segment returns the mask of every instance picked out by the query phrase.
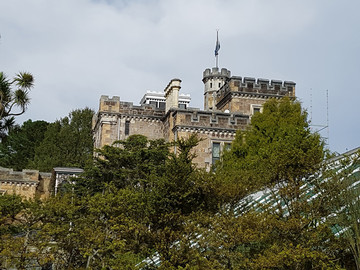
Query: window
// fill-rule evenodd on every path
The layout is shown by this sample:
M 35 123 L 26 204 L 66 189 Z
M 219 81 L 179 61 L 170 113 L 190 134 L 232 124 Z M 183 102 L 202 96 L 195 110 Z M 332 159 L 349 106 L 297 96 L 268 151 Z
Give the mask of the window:
M 161 109 L 165 109 L 165 107 L 166 103 L 164 102 L 159 102 L 159 108 Z
M 220 84 L 219 82 L 218 87 L 221 88 L 221 83 Z
M 186 104 L 179 104 L 179 108 L 182 109 L 186 109 Z
M 130 127 L 130 121 L 128 120 L 126 120 L 125 125 L 125 135 L 129 135 Z
M 257 113 L 261 113 L 262 111 L 262 106 L 258 104 L 251 104 L 251 108 L 250 109 L 251 115 L 253 115 Z
M 210 88 L 212 88 L 212 83 L 210 83 Z
M 212 164 L 215 164 L 216 161 L 220 159 L 220 143 L 216 142 L 213 142 L 212 149 Z

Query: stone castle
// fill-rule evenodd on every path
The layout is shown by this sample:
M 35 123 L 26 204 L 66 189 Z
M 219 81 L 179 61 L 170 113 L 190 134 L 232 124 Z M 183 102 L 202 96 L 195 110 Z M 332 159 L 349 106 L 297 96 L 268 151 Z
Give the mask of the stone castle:
M 187 138 L 195 132 L 202 140 L 194 150 L 196 155 L 194 162 L 200 167 L 208 169 L 215 161 L 219 159 L 222 151 L 229 147 L 238 129 L 243 129 L 248 125 L 252 115 L 262 110 L 262 105 L 270 98 L 281 98 L 285 96 L 295 97 L 295 83 L 291 81 L 283 81 L 263 79 L 258 79 L 247 77 L 231 76 L 231 72 L 225 68 L 220 69 L 216 67 L 211 69 L 207 69 L 203 72 L 204 94 L 204 110 L 189 107 L 190 96 L 179 93 L 181 86 L 181 79 L 172 79 L 165 88 L 163 93 L 149 92 L 145 94 L 139 105 L 135 105 L 131 102 L 120 101 L 118 96 L 111 97 L 101 95 L 99 109 L 93 120 L 94 142 L 96 149 L 111 144 L 117 140 L 123 140 L 134 134 L 146 135 L 149 139 L 164 139 L 168 141 L 175 141 L 181 138 Z
M 231 76 L 231 72 L 226 69 L 211 68 L 205 70 L 203 74 L 204 92 L 204 110 L 190 107 L 190 95 L 180 94 L 181 84 L 181 79 L 172 79 L 162 92 L 147 92 L 141 100 L 139 105 L 135 105 L 131 102 L 120 101 L 119 97 L 115 96 L 111 98 L 104 96 L 100 97 L 99 111 L 93 118 L 94 141 L 96 149 L 111 144 L 117 140 L 125 140 L 129 135 L 138 134 L 144 135 L 151 139 L 164 139 L 168 141 L 175 141 L 181 138 L 186 138 L 195 133 L 202 139 L 194 150 L 196 155 L 194 161 L 199 167 L 207 169 L 221 156 L 221 152 L 229 147 L 238 129 L 243 129 L 248 125 L 252 115 L 262 110 L 262 105 L 270 98 L 281 98 L 285 96 L 295 97 L 295 82 L 270 80 L 245 77 Z M 75 177 L 84 170 L 77 168 L 54 168 L 52 173 L 45 173 L 34 170 L 24 170 L 20 172 L 0 167 L 0 194 L 19 194 L 27 198 L 47 198 L 52 194 L 56 194 L 62 183 L 70 177 Z

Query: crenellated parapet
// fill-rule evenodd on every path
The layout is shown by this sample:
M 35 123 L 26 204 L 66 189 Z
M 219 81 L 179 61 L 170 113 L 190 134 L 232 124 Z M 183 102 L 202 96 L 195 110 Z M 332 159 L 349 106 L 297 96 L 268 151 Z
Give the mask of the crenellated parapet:
M 46 198 L 50 196 L 51 188 L 51 173 L 46 173 L 40 172 L 37 170 L 30 170 L 14 171 L 13 169 L 0 167 L 0 194 L 14 194 L 22 196 L 28 199 L 37 197 L 42 198 Z
M 121 101 L 117 95 L 111 98 L 107 96 L 101 96 L 100 101 L 99 110 L 93 119 L 93 128 L 94 148 L 100 148 L 106 145 L 111 145 L 114 141 L 126 139 L 129 135 L 136 134 L 141 134 L 153 139 L 161 138 L 163 136 L 161 127 L 162 123 L 161 121 L 165 115 L 165 111 L 164 108 L 159 108 L 154 104 L 148 104 L 134 105 L 133 102 L 127 102 Z
M 115 112 L 119 110 L 120 102 L 120 97 L 118 96 L 114 96 L 111 98 L 109 98 L 109 96 L 102 95 L 100 99 L 99 107 L 99 111 L 111 111 Z
M 220 110 L 241 111 L 246 114 L 252 115 L 251 107 L 255 105 L 261 106 L 268 98 L 280 98 L 286 96 L 295 97 L 295 83 L 291 81 L 270 80 L 261 78 L 256 79 L 251 77 L 246 77 L 234 76 L 229 79 L 227 83 L 218 90 L 216 94 L 216 108 Z M 249 104 L 244 108 L 244 102 Z
M 163 109 L 157 108 L 152 104 L 148 104 L 134 105 L 133 102 L 128 102 L 120 101 L 120 98 L 117 96 L 110 98 L 107 96 L 101 96 L 98 114 L 94 117 L 94 121 L 96 122 L 100 120 L 99 117 L 100 116 L 110 119 L 114 116 L 121 114 L 127 114 L 135 116 L 144 116 L 142 117 L 151 116 L 149 117 L 155 116 L 162 117 L 165 113 Z
M 215 107 L 216 95 L 217 91 L 227 83 L 231 75 L 231 72 L 225 68 L 220 69 L 216 67 L 215 67 L 210 70 L 211 69 L 206 69 L 203 73 L 204 93 L 204 110 L 214 110 L 217 108 Z
M 231 77 L 231 71 L 225 68 L 223 68 L 220 70 L 216 67 L 215 67 L 211 69 L 205 69 L 205 71 L 203 73 L 203 82 L 207 81 L 209 79 L 216 77 L 220 77 L 226 79 Z
M 234 92 L 237 91 L 253 93 L 258 93 L 274 95 L 285 96 L 283 95 L 295 96 L 295 87 L 296 83 L 291 81 L 269 80 L 260 78 L 256 79 L 251 77 L 243 77 L 235 76 L 230 78 L 229 82 L 223 87 L 219 89 L 218 96 L 225 93 L 230 91 Z

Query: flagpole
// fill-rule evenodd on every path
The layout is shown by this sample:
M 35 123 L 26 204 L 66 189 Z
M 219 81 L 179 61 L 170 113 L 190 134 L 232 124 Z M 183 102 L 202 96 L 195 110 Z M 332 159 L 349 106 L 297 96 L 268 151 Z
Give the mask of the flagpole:
M 217 33 L 216 45 L 215 50 L 216 66 L 217 69 L 218 67 L 218 52 L 220 48 L 220 44 L 218 36 L 219 29 L 216 29 Z

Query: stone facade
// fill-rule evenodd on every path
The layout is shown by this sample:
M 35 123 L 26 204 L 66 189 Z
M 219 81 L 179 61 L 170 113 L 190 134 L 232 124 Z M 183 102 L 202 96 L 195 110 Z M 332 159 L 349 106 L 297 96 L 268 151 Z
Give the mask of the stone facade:
M 27 199 L 35 199 L 33 198 L 45 199 L 50 197 L 50 195 L 56 193 L 61 184 L 65 181 L 70 177 L 75 177 L 79 174 L 83 172 L 83 170 L 79 168 L 75 168 L 59 167 L 53 169 L 52 173 L 48 173 L 40 172 L 37 170 L 31 170 L 13 171 L 13 169 L 5 168 L 0 167 L 0 195 L 7 194 L 14 194 L 19 195 Z
M 51 177 L 51 173 L 43 173 L 36 170 L 22 170 L 21 172 L 15 171 L 11 169 L 5 168 L 0 168 L 0 190 L 1 194 L 13 194 L 20 195 L 27 199 L 35 198 L 36 197 L 42 199 L 48 198 L 50 195 L 52 190 L 51 185 L 52 182 Z
M 95 148 L 100 148 L 106 145 L 110 145 L 117 140 L 123 140 L 132 134 L 139 134 L 147 136 L 150 139 L 158 139 L 164 137 L 164 126 L 162 121 L 165 115 L 165 110 L 158 108 L 151 104 L 136 106 L 129 102 L 121 102 L 119 97 L 110 98 L 107 96 L 102 96 L 100 100 L 100 105 L 98 113 L 94 117 L 93 122 L 94 138 Z
M 208 168 L 219 158 L 221 152 L 225 150 L 233 140 L 237 129 L 243 129 L 248 125 L 252 115 L 257 112 L 261 112 L 263 104 L 270 98 L 281 98 L 285 96 L 295 97 L 295 82 L 248 78 L 246 77 L 231 76 L 231 71 L 224 69 L 213 68 L 205 70 L 203 74 L 204 92 L 204 110 L 188 107 L 180 106 L 179 93 L 181 86 L 181 80 L 177 79 L 171 80 L 164 90 L 166 104 L 165 108 L 154 104 L 145 104 L 143 97 L 141 106 L 136 106 L 129 102 L 122 102 L 118 96 L 110 97 L 101 95 L 98 113 L 94 116 L 93 124 L 95 147 L 100 148 L 117 140 L 123 140 L 134 134 L 146 135 L 149 139 L 158 139 L 162 138 L 168 141 L 175 141 L 181 138 L 187 138 L 192 134 L 196 133 L 202 140 L 194 150 L 197 156 L 194 161 L 199 167 Z

